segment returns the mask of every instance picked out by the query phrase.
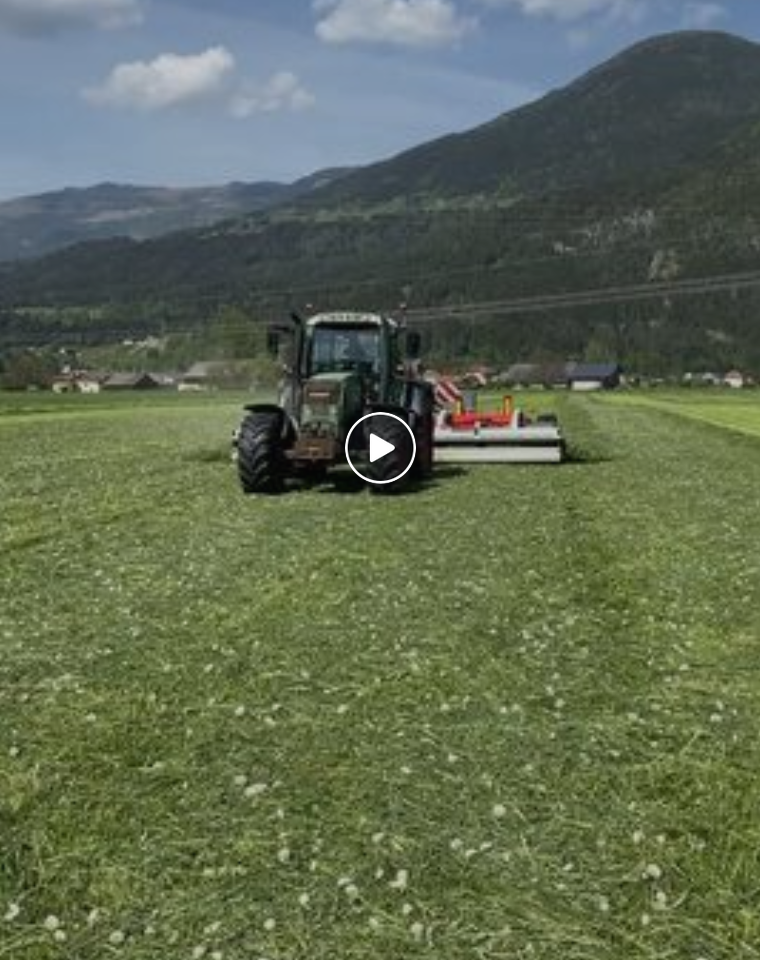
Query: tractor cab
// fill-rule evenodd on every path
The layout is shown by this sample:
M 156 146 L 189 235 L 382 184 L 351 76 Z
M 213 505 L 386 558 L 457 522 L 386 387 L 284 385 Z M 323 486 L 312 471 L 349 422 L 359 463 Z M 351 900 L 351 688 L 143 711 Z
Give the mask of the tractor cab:
M 390 319 L 374 314 L 348 313 L 330 313 L 313 316 L 305 325 L 301 375 L 304 382 L 313 377 L 323 378 L 328 375 L 352 374 L 360 379 L 365 399 L 371 401 L 386 396 L 396 365 L 398 325 Z

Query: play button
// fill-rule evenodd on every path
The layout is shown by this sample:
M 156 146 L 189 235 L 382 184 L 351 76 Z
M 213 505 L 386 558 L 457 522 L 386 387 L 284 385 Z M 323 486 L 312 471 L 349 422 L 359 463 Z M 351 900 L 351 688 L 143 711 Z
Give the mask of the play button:
M 395 445 L 378 436 L 374 433 L 371 433 L 369 439 L 369 459 L 371 464 L 384 457 L 396 449 Z
M 347 436 L 345 446 L 346 460 L 353 472 L 365 482 L 375 485 L 392 484 L 406 476 L 414 463 L 416 455 L 416 442 L 414 433 L 408 423 L 398 415 L 384 412 L 365 414 L 353 424 Z

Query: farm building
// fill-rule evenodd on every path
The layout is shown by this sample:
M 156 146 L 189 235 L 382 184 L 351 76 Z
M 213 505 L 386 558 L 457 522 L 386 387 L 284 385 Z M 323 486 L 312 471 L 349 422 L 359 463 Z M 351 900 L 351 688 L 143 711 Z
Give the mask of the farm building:
M 55 377 L 50 385 L 54 393 L 68 393 L 72 392 L 87 393 L 96 393 L 100 392 L 103 382 L 108 378 L 108 374 L 99 372 L 80 370 L 68 370 Z
M 725 374 L 723 380 L 723 384 L 729 388 L 740 389 L 746 385 L 746 378 L 739 370 L 732 370 Z
M 178 387 L 179 391 L 201 391 L 215 389 L 221 387 L 230 387 L 247 388 L 251 381 L 251 375 L 248 364 L 244 361 L 226 360 L 218 361 L 200 361 L 193 364 L 179 380 Z
M 181 378 L 177 388 L 181 391 L 202 391 L 212 389 L 227 377 L 230 365 L 223 361 L 198 361 L 191 366 Z
M 497 382 L 508 386 L 519 387 L 563 388 L 567 386 L 567 366 L 563 363 L 519 363 L 513 365 L 495 378 Z
M 513 387 L 529 387 L 542 384 L 541 373 L 541 369 L 538 364 L 526 363 L 518 363 L 511 366 L 502 374 L 498 375 L 497 381 Z
M 570 389 L 578 391 L 590 391 L 616 388 L 620 385 L 622 369 L 618 363 L 583 363 L 579 362 L 567 364 L 566 369 L 566 380 Z
M 157 379 L 150 374 L 146 373 L 113 373 L 104 380 L 102 384 L 102 389 L 107 391 L 124 390 L 140 390 L 157 389 L 160 385 Z

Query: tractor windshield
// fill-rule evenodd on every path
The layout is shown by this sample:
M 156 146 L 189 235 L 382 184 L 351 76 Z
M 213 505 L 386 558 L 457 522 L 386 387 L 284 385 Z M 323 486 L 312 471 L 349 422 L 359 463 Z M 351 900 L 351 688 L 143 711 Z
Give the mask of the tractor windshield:
M 316 326 L 312 333 L 308 359 L 308 375 L 338 371 L 355 371 L 368 376 L 376 376 L 380 374 L 381 366 L 380 331 L 378 327 L 362 326 L 353 327 L 343 325 L 334 327 L 326 326 Z

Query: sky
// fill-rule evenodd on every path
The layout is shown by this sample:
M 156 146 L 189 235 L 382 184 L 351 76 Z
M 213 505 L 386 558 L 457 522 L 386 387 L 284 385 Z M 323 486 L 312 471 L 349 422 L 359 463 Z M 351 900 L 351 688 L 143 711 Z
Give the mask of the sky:
M 0 0 L 0 199 L 104 182 L 188 186 L 269 180 L 289 182 L 324 168 L 375 162 L 442 135 L 470 129 L 562 85 L 640 38 L 680 29 L 719 29 L 760 40 L 760 4 L 755 0 L 215 0 Z

